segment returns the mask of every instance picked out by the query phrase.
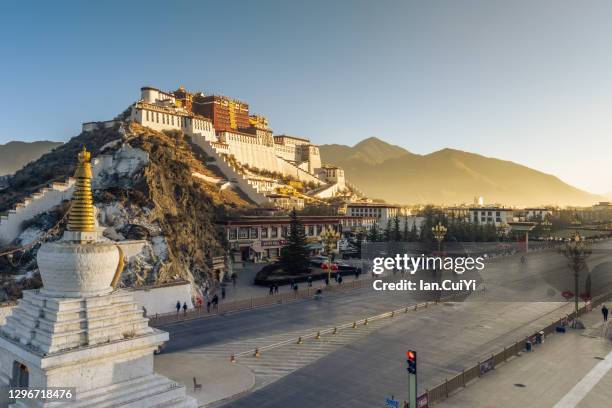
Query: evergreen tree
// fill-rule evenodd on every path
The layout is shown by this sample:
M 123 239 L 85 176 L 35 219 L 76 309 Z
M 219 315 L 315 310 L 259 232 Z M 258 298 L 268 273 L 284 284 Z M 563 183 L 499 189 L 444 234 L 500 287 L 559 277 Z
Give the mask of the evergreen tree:
M 358 231 L 355 238 L 355 244 L 357 252 L 357 255 L 360 259 L 361 255 L 361 250 L 364 237 L 364 233 L 362 231 Z
M 418 230 L 416 224 L 416 218 L 413 222 L 413 224 L 410 233 L 410 241 L 414 242 L 419 240 L 419 235 Z
M 402 241 L 408 242 L 409 240 L 410 242 L 410 231 L 408 225 L 408 217 L 405 216 L 404 219 L 402 235 Z
M 307 271 L 309 262 L 308 256 L 309 254 L 306 241 L 306 237 L 303 225 L 299 219 L 296 211 L 294 208 L 290 214 L 290 228 L 286 246 L 282 248 L 279 263 L 285 271 L 290 274 L 299 274 Z
M 384 241 L 388 242 L 391 241 L 392 237 L 392 220 L 389 218 L 387 221 L 387 223 L 386 227 L 384 231 Z
M 401 241 L 402 236 L 401 238 L 400 221 L 398 215 L 395 215 L 394 219 L 393 217 L 392 239 L 393 241 L 397 242 Z
M 367 236 L 367 240 L 370 242 L 378 242 L 380 239 L 380 233 L 379 233 L 377 224 L 376 222 L 372 224 L 372 226 L 368 232 Z

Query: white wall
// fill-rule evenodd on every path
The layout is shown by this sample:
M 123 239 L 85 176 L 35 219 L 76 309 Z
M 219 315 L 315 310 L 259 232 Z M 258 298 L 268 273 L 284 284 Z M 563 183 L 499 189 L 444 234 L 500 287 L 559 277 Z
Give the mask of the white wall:
M 132 293 L 135 301 L 140 305 L 145 307 L 147 312 L 147 316 L 153 316 L 157 313 L 159 314 L 176 312 L 176 305 L 177 301 L 181 301 L 181 305 L 186 302 L 189 310 L 193 308 L 191 285 L 188 281 L 177 284 L 171 284 L 141 288 L 135 288 L 123 289 Z
M 29 197 L 23 202 L 16 205 L 15 209 L 9 211 L 7 215 L 0 217 L 0 245 L 5 245 L 16 239 L 22 231 L 21 227 L 23 222 L 32 218 L 37 215 L 45 212 L 58 205 L 63 201 L 71 198 L 73 192 L 75 180 L 70 178 L 64 183 L 53 183 L 48 187 L 43 189 Z
M 54 183 L 29 197 L 19 204 L 5 216 L 0 217 L 0 245 L 5 245 L 16 239 L 22 231 L 22 223 L 38 215 L 48 211 L 62 202 L 71 199 L 73 193 L 75 180 L 70 177 L 65 183 Z M 148 154 L 141 150 L 125 145 L 112 155 L 102 155 L 93 159 L 92 163 L 93 183 L 95 188 L 99 176 L 108 173 L 116 173 L 123 176 L 128 176 L 148 163 Z
M 15 306 L 16 308 L 16 304 L 10 303 L 2 303 L 4 304 L 0 304 L 0 326 L 4 325 L 6 321 L 6 317 L 11 314 L 12 311 Z

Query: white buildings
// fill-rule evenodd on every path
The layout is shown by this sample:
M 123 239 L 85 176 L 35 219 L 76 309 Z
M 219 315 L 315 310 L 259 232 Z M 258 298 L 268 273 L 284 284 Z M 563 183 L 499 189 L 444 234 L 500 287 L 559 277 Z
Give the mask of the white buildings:
M 379 227 L 384 228 L 387 226 L 388 221 L 400 215 L 401 206 L 383 203 L 372 203 L 354 202 L 347 204 L 347 215 L 355 217 L 375 217 L 378 221 Z
M 191 137 L 192 142 L 198 145 L 217 162 L 218 166 L 229 180 L 237 180 L 242 184 L 241 178 L 253 187 L 253 192 L 246 193 L 250 197 L 258 194 L 263 195 L 253 200 L 259 203 L 275 201 L 266 199 L 265 195 L 279 193 L 273 182 L 261 184 L 261 177 L 267 177 L 272 179 L 289 178 L 308 185 L 313 197 L 320 198 L 328 198 L 348 192 L 342 169 L 322 166 L 319 148 L 307 139 L 288 135 L 274 135 L 265 118 L 257 115 L 249 115 L 248 104 L 222 96 L 206 95 L 199 93 L 190 93 L 181 87 L 175 92 L 166 92 L 150 87 L 142 87 L 140 100 L 132 105 L 129 119 L 157 131 L 178 130 Z M 91 122 L 83 124 L 83 131 L 91 131 L 102 126 L 106 127 L 114 125 L 115 121 L 107 122 Z M 219 161 L 227 162 L 227 166 L 219 165 Z
M 506 225 L 510 222 L 512 222 L 514 217 L 514 210 L 509 208 L 495 207 L 469 207 L 469 221 L 473 223 L 488 224 L 486 223 L 494 224 L 495 226 Z
M 526 220 L 543 220 L 552 217 L 553 213 L 553 209 L 541 208 L 526 208 L 522 211 L 526 214 L 525 215 Z

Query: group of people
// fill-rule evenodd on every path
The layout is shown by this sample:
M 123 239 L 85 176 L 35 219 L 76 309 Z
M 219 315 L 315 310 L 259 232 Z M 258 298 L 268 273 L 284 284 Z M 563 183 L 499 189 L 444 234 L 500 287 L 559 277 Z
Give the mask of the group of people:
M 278 294 L 279 292 L 279 288 L 277 284 L 275 283 L 274 283 L 269 286 L 269 295 Z

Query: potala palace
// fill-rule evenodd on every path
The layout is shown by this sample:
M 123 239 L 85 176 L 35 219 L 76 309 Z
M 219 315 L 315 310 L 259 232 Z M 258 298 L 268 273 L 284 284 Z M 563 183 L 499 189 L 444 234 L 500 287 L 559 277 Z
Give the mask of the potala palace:
M 305 202 L 351 194 L 344 177 L 344 171 L 338 167 L 322 165 L 318 146 L 312 144 L 308 139 L 287 135 L 274 135 L 265 117 L 249 114 L 249 104 L 228 97 L 187 92 L 182 86 L 173 92 L 165 92 L 155 88 L 142 87 L 140 100 L 131 106 L 128 119 L 158 131 L 181 131 L 190 137 L 193 143 L 202 148 L 229 181 L 233 182 L 257 204 L 271 204 L 280 207 L 301 207 Z M 98 121 L 83 124 L 83 131 L 92 130 L 101 125 Z

